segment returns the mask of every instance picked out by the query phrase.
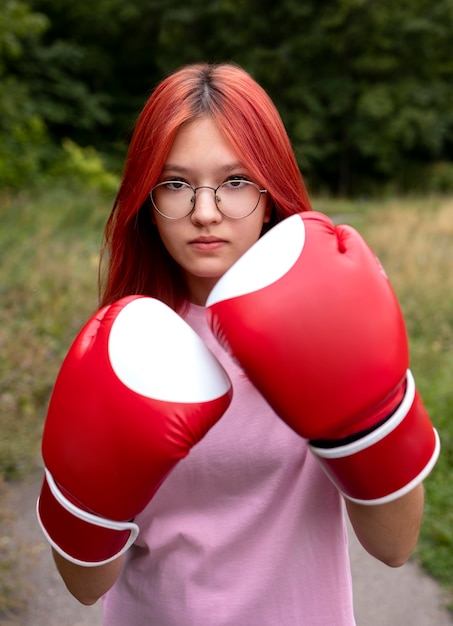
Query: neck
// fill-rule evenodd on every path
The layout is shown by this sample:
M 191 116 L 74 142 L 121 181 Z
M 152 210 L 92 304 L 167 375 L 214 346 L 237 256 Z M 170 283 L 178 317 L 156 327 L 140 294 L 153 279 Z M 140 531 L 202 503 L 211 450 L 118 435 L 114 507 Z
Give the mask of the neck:
M 218 278 L 208 279 L 203 279 L 195 280 L 191 277 L 186 278 L 189 291 L 189 300 L 194 304 L 201 306 L 205 306 L 207 298 L 218 280 Z

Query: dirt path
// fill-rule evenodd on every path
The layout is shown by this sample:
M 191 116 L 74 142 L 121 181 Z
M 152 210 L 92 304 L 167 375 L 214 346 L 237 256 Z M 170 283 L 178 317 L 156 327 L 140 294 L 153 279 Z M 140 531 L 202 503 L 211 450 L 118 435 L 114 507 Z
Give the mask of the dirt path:
M 453 618 L 444 608 L 446 599 L 435 582 L 423 574 L 415 563 L 410 563 L 396 570 L 388 568 L 367 555 L 351 534 L 351 559 L 353 575 L 356 617 L 358 626 L 453 626 Z M 0 626 L 101 626 L 101 608 L 99 603 L 93 607 L 83 607 L 68 593 L 53 565 L 48 546 L 36 522 L 35 505 L 41 482 L 41 470 L 24 482 L 14 487 L 12 494 L 11 503 L 16 516 L 15 530 L 26 548 L 25 552 L 27 561 L 24 565 L 21 585 L 26 585 L 28 602 L 25 609 L 14 615 L 0 618 Z

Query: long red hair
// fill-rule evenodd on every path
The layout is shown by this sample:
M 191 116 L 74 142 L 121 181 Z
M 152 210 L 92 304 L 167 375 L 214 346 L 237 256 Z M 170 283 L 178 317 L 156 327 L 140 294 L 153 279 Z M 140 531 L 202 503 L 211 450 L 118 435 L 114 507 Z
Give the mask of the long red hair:
M 188 296 L 181 270 L 167 252 L 151 219 L 149 192 L 158 180 L 177 132 L 183 124 L 200 117 L 210 116 L 230 143 L 257 183 L 265 187 L 273 204 L 271 226 L 292 214 L 310 209 L 309 198 L 285 129 L 279 114 L 268 95 L 243 69 L 231 64 L 194 64 L 183 68 L 170 75 L 159 84 L 146 103 L 137 121 L 128 152 L 121 184 L 105 229 L 105 242 L 102 258 L 107 264 L 104 285 L 101 289 L 101 306 L 108 304 L 126 295 L 141 294 L 159 298 L 177 311 L 184 303 Z

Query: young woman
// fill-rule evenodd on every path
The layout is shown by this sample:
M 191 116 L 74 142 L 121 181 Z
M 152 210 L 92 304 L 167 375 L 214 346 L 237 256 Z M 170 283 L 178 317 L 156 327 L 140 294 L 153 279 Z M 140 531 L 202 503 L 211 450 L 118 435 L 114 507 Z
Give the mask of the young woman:
M 105 626 L 200 626 L 273 626 L 277 625 L 350 626 L 354 624 L 345 509 L 360 540 L 368 552 L 392 567 L 405 563 L 417 540 L 423 509 L 423 489 L 421 484 L 394 502 L 370 507 L 344 500 L 309 452 L 306 442 L 279 419 L 238 366 L 215 340 L 206 324 L 204 306 L 209 292 L 230 266 L 273 225 L 294 213 L 310 210 L 310 202 L 282 122 L 267 94 L 244 70 L 232 65 L 199 65 L 185 67 L 165 79 L 150 97 L 139 118 L 131 142 L 121 186 L 106 228 L 105 271 L 101 304 L 108 305 L 128 294 L 143 294 L 160 299 L 180 314 L 197 332 L 229 373 L 234 389 L 233 401 L 224 416 L 166 479 L 146 508 L 135 519 L 141 533 L 126 554 L 107 564 L 88 568 L 71 563 L 55 552 L 57 566 L 71 592 L 86 605 L 103 597 Z

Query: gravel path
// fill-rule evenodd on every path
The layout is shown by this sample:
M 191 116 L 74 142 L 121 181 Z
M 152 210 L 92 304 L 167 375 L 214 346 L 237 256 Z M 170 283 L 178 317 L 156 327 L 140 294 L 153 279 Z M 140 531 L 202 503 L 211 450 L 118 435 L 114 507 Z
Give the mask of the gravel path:
M 355 606 L 357 626 L 453 626 L 453 618 L 444 608 L 446 598 L 434 581 L 422 573 L 416 564 L 411 562 L 398 569 L 390 569 L 369 556 L 351 533 L 351 545 L 350 550 L 353 575 Z M 41 482 L 41 470 L 26 482 L 15 486 L 12 495 L 12 506 L 17 517 L 15 530 L 26 547 L 25 553 L 29 562 L 24 564 L 25 578 L 27 589 L 28 604 L 25 610 L 16 615 L 0 618 L 0 626 L 101 626 L 101 610 L 100 603 L 92 607 L 83 607 L 67 591 L 54 567 L 48 547 L 37 524 L 35 516 L 35 504 Z

